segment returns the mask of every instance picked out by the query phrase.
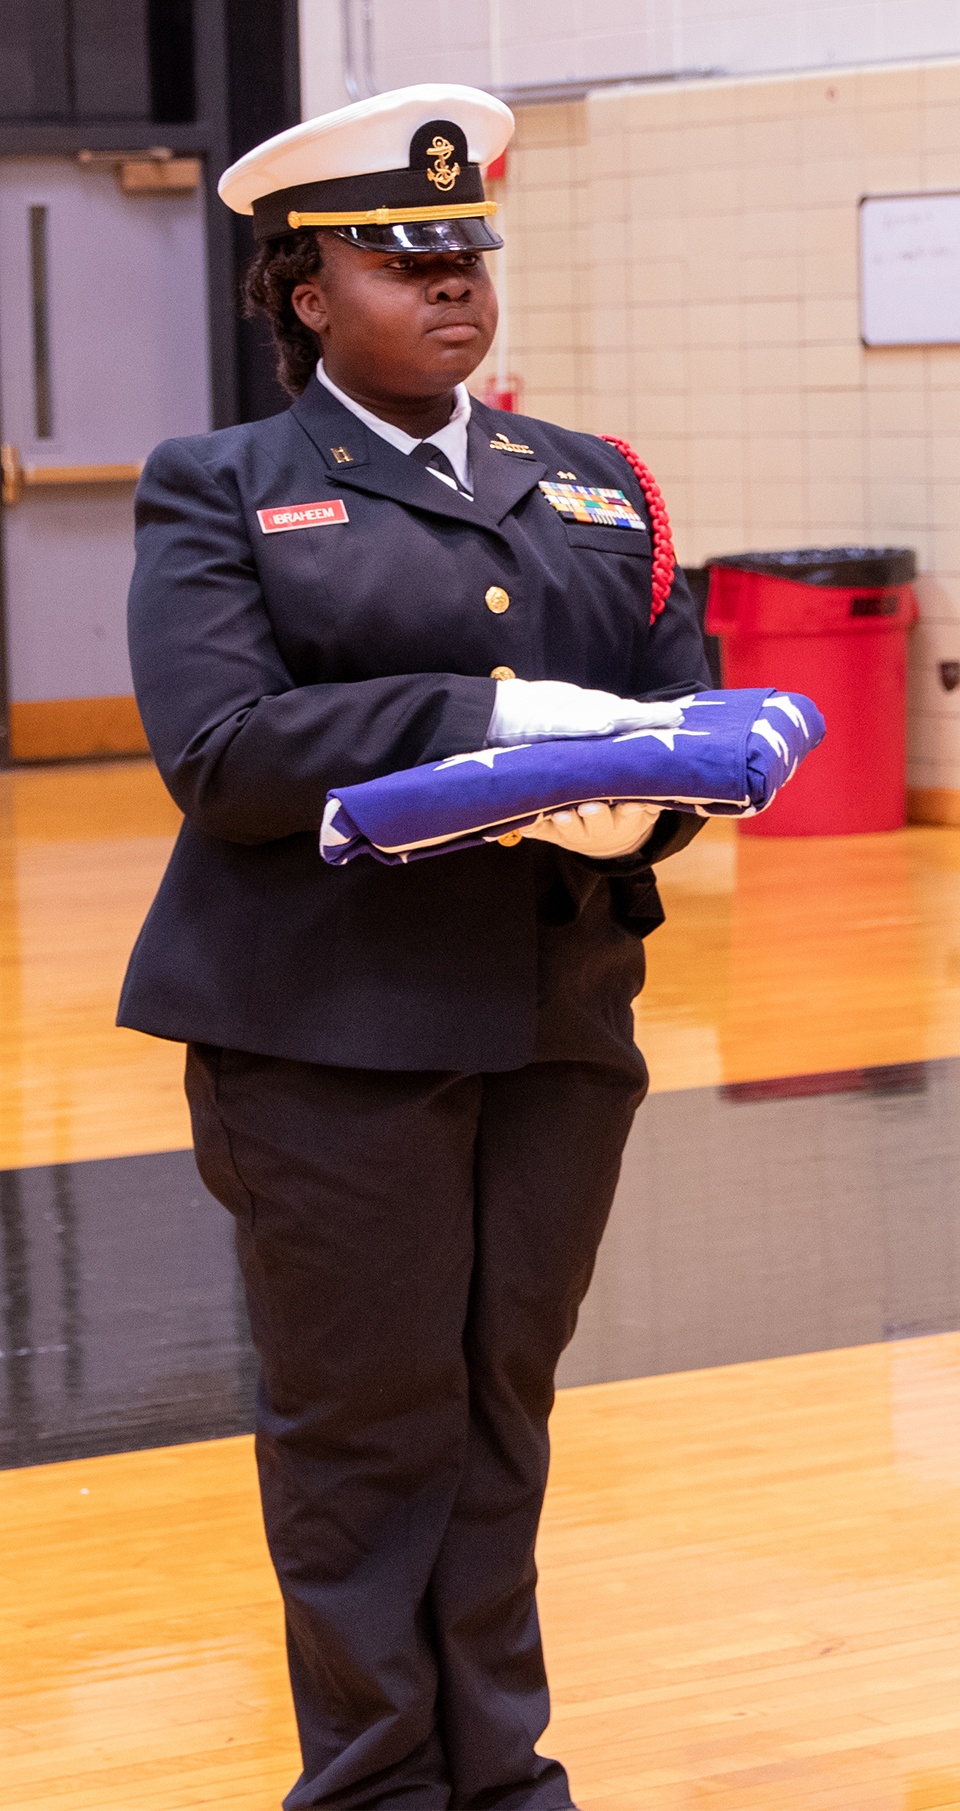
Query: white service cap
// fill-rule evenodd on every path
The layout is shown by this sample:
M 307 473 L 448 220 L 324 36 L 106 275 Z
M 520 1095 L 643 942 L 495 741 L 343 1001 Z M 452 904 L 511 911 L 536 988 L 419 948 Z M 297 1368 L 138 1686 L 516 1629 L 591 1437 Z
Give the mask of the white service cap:
M 513 114 L 503 102 L 481 90 L 458 85 L 422 84 L 378 95 L 298 125 L 254 148 L 225 171 L 218 185 L 220 196 L 234 212 L 253 216 L 255 236 L 264 240 L 302 227 L 330 226 L 357 244 L 384 250 L 400 244 L 407 250 L 459 249 L 459 245 L 496 247 L 502 242 L 486 223 L 497 207 L 483 196 L 482 169 L 502 154 L 514 130 Z

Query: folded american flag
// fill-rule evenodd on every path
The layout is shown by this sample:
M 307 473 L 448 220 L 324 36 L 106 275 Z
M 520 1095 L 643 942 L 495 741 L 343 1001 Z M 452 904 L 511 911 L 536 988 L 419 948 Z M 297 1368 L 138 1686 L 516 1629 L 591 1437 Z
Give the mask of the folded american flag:
M 329 792 L 319 844 L 325 861 L 340 866 L 365 853 L 390 864 L 465 849 L 513 836 L 547 814 L 590 801 L 644 801 L 701 815 L 751 816 L 765 809 L 826 732 L 822 716 L 808 697 L 760 689 L 706 692 L 681 700 L 682 726 L 629 731 L 604 738 L 576 738 L 478 750 Z

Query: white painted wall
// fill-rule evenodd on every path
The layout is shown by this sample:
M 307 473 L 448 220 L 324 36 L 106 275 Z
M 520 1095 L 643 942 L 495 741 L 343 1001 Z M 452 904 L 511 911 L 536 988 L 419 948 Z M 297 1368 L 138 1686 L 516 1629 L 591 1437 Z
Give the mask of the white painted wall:
M 342 82 L 341 8 L 338 0 L 299 0 L 302 114 L 304 118 L 310 118 L 346 104 L 348 99 Z
M 586 432 L 622 435 L 640 451 L 663 488 L 682 562 L 751 549 L 853 544 L 906 545 L 918 552 L 921 620 L 911 639 L 908 770 L 915 812 L 936 821 L 960 822 L 960 692 L 943 689 L 939 664 L 960 659 L 960 345 L 863 347 L 859 339 L 858 199 L 865 194 L 960 191 L 960 59 L 823 72 L 604 90 L 575 103 L 521 107 L 508 168 L 512 368 L 522 380 L 524 412 Z
M 422 80 L 457 80 L 495 87 L 699 70 L 731 74 L 763 73 L 960 55 L 960 0 L 704 0 L 607 0 L 594 11 L 578 0 L 369 0 L 373 18 L 374 72 L 379 91 Z M 341 56 L 341 0 L 300 0 L 304 115 L 308 117 L 346 103 Z M 358 39 L 363 0 L 350 0 Z

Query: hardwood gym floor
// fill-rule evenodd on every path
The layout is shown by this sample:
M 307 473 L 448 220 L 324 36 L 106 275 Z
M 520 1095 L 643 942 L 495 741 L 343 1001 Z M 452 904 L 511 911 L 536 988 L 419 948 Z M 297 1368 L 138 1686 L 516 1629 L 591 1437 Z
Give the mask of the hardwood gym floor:
M 634 1215 L 626 1212 L 580 1333 L 580 1376 L 624 1377 L 623 1363 L 666 1373 L 564 1389 L 554 1418 L 554 1466 L 541 1544 L 542 1608 L 554 1690 L 553 1746 L 568 1762 L 583 1811 L 941 1811 L 960 1806 L 960 1336 L 949 1330 L 960 1325 L 960 1241 L 954 1147 L 960 1048 L 960 831 L 916 828 L 888 837 L 778 842 L 714 825 L 661 875 L 670 922 L 649 944 L 651 978 L 638 1021 L 658 1096 L 646 1113 L 681 1114 L 711 1149 L 700 1200 L 667 1189 L 638 1249 Z M 259 1524 L 248 1437 L 240 1435 L 0 1472 L 0 1807 L 23 1811 L 184 1811 L 194 1806 L 273 1811 L 297 1770 L 277 1600 Z M 99 1347 L 92 1380 L 72 1358 L 83 1301 L 62 1288 L 57 1311 L 73 1332 L 48 1355 L 10 1341 L 33 1336 L 24 1239 L 53 1222 L 47 1178 L 66 1193 L 100 1161 L 180 1152 L 188 1141 L 177 1050 L 111 1027 L 123 960 L 164 861 L 177 818 L 148 762 L 0 774 L 0 1167 L 6 1174 L 3 1374 L 53 1364 L 58 1400 L 87 1402 L 110 1356 Z M 639 1334 L 637 1297 L 617 1285 L 646 1271 L 658 1278 Z M 794 1354 L 723 1366 L 718 1358 L 753 1350 Z M 691 1269 L 713 1280 L 700 1297 L 682 1294 Z M 49 1403 L 13 1384 L 12 1411 Z M 221 1347 L 237 1334 L 224 1301 Z M 628 1177 L 650 1172 L 640 1145 Z
M 731 825 L 715 821 L 684 854 L 660 870 L 669 921 L 649 943 L 650 979 L 637 1017 L 656 1091 L 960 1055 L 960 832 L 919 825 L 889 836 L 818 839 L 739 838 Z M 189 1143 L 180 1049 L 112 1027 L 125 959 L 164 865 L 179 817 L 149 761 L 27 769 L 0 776 L 0 1168 L 182 1148 Z

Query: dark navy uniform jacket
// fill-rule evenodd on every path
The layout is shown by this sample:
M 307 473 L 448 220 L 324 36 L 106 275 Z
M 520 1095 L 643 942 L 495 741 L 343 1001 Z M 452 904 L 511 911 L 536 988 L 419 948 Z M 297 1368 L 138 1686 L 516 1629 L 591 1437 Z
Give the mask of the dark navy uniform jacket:
M 130 598 L 130 643 L 137 698 L 158 768 L 186 820 L 130 962 L 118 1022 L 155 1035 L 328 1064 L 387 1069 L 509 1070 L 540 1056 L 633 1061 L 629 1001 L 643 983 L 642 935 L 662 919 L 649 863 L 689 842 L 700 820 L 665 812 L 641 857 L 599 864 L 529 840 L 387 867 L 365 857 L 336 870 L 322 863 L 317 838 L 328 789 L 483 746 L 496 694 L 492 669 L 506 665 L 523 679 L 560 679 L 630 697 L 673 696 L 710 684 L 694 609 L 682 577 L 651 627 L 651 542 L 639 530 L 564 523 L 537 485 L 560 474 L 625 491 L 647 521 L 640 485 L 620 452 L 596 438 L 474 404 L 468 435 L 475 500 L 467 500 L 366 427 L 316 380 L 289 411 L 271 419 L 161 445 L 148 461 L 137 495 L 137 564 Z M 341 499 L 346 519 L 284 532 L 264 532 L 257 511 Z M 508 594 L 509 608 L 493 614 L 485 595 L 495 585 Z M 497 435 L 533 454 L 491 448 Z

